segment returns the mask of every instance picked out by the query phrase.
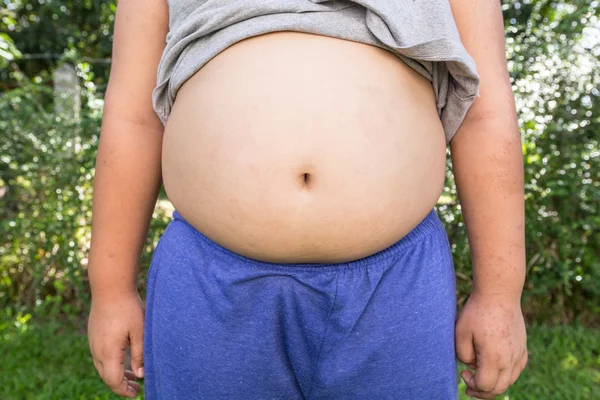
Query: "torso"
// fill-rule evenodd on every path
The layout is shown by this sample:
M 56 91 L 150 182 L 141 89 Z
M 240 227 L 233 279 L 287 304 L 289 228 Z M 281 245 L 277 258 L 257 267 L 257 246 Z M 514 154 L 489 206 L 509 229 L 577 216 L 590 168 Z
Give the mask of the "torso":
M 445 138 L 435 105 L 432 85 L 388 51 L 367 45 L 304 33 L 280 32 L 250 38 L 231 46 L 210 61 L 180 88 L 165 129 L 163 144 L 163 180 L 168 197 L 181 215 L 206 236 L 228 249 L 251 258 L 279 263 L 342 262 L 367 256 L 388 247 L 414 228 L 435 205 L 443 188 L 445 173 Z

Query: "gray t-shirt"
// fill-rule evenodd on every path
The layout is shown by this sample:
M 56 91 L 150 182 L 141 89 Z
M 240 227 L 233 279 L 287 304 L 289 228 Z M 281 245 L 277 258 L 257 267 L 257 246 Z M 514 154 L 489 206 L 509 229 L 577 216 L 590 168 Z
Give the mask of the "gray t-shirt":
M 359 0 L 355 1 L 337 0 L 168 0 L 169 10 L 169 31 L 166 38 L 166 45 L 158 68 L 157 83 L 152 95 L 153 107 L 164 125 L 175 100 L 178 89 L 207 62 L 229 46 L 246 38 L 270 32 L 287 30 L 317 34 L 373 45 L 391 51 L 432 83 L 435 92 L 438 112 L 448 143 L 452 139 L 479 91 L 479 77 L 473 60 L 462 45 L 448 0 Z

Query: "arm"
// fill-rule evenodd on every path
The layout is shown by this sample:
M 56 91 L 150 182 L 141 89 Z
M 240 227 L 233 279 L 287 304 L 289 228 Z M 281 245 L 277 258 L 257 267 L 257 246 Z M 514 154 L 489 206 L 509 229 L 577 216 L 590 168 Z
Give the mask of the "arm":
M 92 302 L 88 330 L 90 346 L 96 368 L 105 382 L 120 396 L 134 397 L 139 388 L 131 372 L 125 372 L 122 365 L 127 345 L 131 346 L 132 367 L 137 374 L 142 365 L 143 311 L 136 287 L 139 259 L 161 183 L 161 151 L 163 127 L 153 110 L 151 102 L 151 92 L 156 83 L 157 66 L 164 48 L 168 25 L 168 10 L 165 0 L 119 0 L 115 21 L 112 66 L 106 96 L 96 168 L 93 205 L 92 236 L 88 274 L 92 293 Z
M 475 374 L 463 370 L 463 375 L 468 387 L 467 394 L 483 398 L 489 398 L 505 391 L 517 378 L 527 362 L 525 328 L 520 307 L 520 300 L 525 278 L 524 189 L 522 150 L 513 94 L 506 65 L 503 21 L 499 0 L 450 0 L 452 11 L 465 47 L 474 59 L 481 78 L 480 97 L 476 99 L 450 146 L 454 173 L 470 245 L 473 265 L 473 292 L 457 322 L 456 336 L 457 354 L 461 360 L 477 370 Z

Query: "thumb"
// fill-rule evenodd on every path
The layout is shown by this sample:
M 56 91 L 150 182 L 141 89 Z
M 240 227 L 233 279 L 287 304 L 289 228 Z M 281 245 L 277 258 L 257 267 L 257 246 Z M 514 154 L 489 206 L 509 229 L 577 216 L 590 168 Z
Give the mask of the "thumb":
M 475 369 L 476 361 L 476 352 L 475 350 L 472 332 L 469 330 L 464 330 L 456 329 L 455 337 L 455 341 L 456 353 L 459 360 L 470 367 Z
M 143 349 L 143 324 L 139 324 L 131 330 L 129 334 L 130 338 L 130 347 L 131 363 L 132 369 L 135 374 L 139 379 L 144 377 Z

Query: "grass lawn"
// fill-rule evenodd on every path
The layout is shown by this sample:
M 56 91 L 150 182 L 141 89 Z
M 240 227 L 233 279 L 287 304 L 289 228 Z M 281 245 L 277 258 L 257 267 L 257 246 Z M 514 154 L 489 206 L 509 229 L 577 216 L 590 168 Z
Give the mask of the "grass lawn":
M 61 400 L 80 399 L 84 400 L 107 399 L 119 399 L 110 393 L 98 376 L 91 361 L 86 338 L 81 327 L 73 327 L 73 324 L 54 322 L 37 323 L 26 316 L 9 318 L 5 315 L 0 315 L 0 400 L 38 399 L 54 399 Z M 530 363 L 518 381 L 505 395 L 497 397 L 498 400 L 596 400 L 600 399 L 600 331 L 574 326 L 561 326 L 555 327 L 533 326 L 529 328 Z M 469 398 L 464 394 L 465 386 L 460 382 L 461 400 Z

